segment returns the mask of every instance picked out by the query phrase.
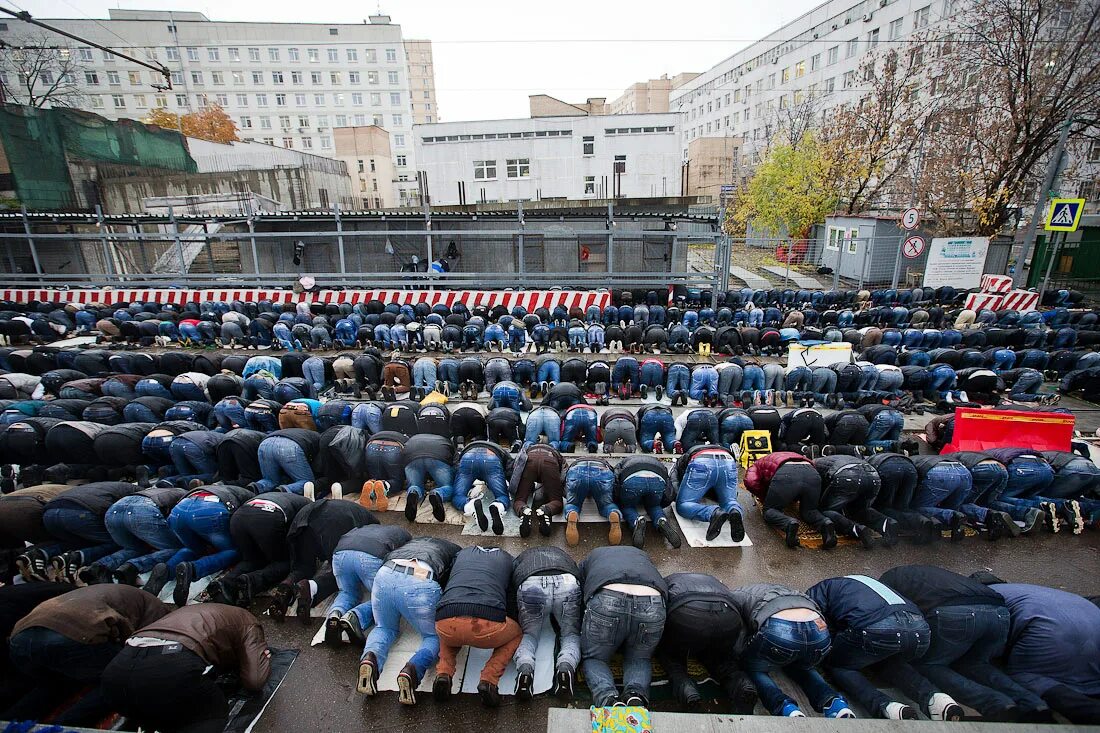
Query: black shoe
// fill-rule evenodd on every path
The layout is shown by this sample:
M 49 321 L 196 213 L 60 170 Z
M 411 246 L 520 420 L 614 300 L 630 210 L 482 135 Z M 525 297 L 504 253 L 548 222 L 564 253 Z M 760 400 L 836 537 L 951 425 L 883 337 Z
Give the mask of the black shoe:
M 124 563 L 115 570 L 113 574 L 118 583 L 136 587 L 138 584 L 139 573 L 136 567 L 129 563 Z
M 743 540 L 745 536 L 745 532 L 743 523 L 743 519 L 740 513 L 735 511 L 729 513 L 728 520 L 731 539 L 735 542 L 739 542 Z
M 147 592 L 155 596 L 159 596 L 164 587 L 167 583 L 169 578 L 168 566 L 164 563 L 158 563 L 151 570 L 150 575 L 143 588 Z
M 439 522 L 445 521 L 446 517 L 446 513 L 444 503 L 442 498 L 437 492 L 433 491 L 428 494 L 428 500 L 432 510 L 433 517 Z
M 421 498 L 418 494 L 407 493 L 406 502 L 404 513 L 407 521 L 414 522 L 416 518 Z
M 378 691 L 377 686 L 380 671 L 376 656 L 373 652 L 367 652 L 361 661 L 359 668 L 359 672 L 357 684 L 357 691 L 370 696 L 376 695 Z
M 520 521 L 520 529 L 519 527 L 520 536 L 524 538 L 530 537 L 532 528 L 533 512 L 529 507 L 522 510 Z
M 519 672 L 517 676 L 517 684 L 515 694 L 516 698 L 521 701 L 530 701 L 533 697 L 533 672 L 524 670 Z
M 365 634 L 358 615 L 351 611 L 340 617 L 340 627 L 348 636 L 349 640 L 353 643 L 362 644 L 365 640 Z
M 643 696 L 637 693 L 633 693 L 624 696 L 622 700 L 627 707 L 640 707 L 648 709 L 648 700 Z
M 416 704 L 415 690 L 419 684 L 419 677 L 415 667 L 411 662 L 405 664 L 397 676 L 397 682 L 399 690 L 399 701 L 401 704 L 412 705 Z
M 499 707 L 501 700 L 499 691 L 497 685 L 491 683 L 487 681 L 482 681 L 478 684 L 477 691 L 481 698 L 482 704 L 487 707 L 494 708 Z
M 646 532 L 649 521 L 647 516 L 639 516 L 632 529 L 631 540 L 633 545 L 640 550 L 644 548 Z
M 296 614 L 300 622 L 304 625 L 310 623 L 310 613 L 314 600 L 310 585 L 308 580 L 300 580 L 297 585 L 297 603 Z
M 177 566 L 175 576 L 175 587 L 173 591 L 173 600 L 177 607 L 181 608 L 187 605 L 191 584 L 194 578 L 194 567 L 192 563 L 188 562 L 182 562 Z
M 799 534 L 800 527 L 797 521 L 787 522 L 785 530 L 785 543 L 787 547 L 792 549 L 800 547 Z
M 495 502 L 490 505 L 489 509 L 491 517 L 491 526 L 494 534 L 498 536 L 502 535 L 504 530 L 503 519 L 503 510 L 501 504 Z
M 893 547 L 899 542 L 898 527 L 898 523 L 895 519 L 886 519 L 880 532 L 885 547 Z
M 965 536 L 965 528 L 966 516 L 960 512 L 954 512 L 950 524 L 951 536 L 950 538 L 952 542 L 957 542 L 962 540 Z
M 859 539 L 864 549 L 873 549 L 873 539 L 871 530 L 864 525 L 859 524 L 855 524 L 852 529 L 852 533 L 855 538 Z
M 648 397 L 648 387 L 646 384 L 642 384 L 639 388 L 640 395 L 643 400 Z
M 476 522 L 479 529 L 482 533 L 488 531 L 489 525 L 489 520 L 485 512 L 484 504 L 480 498 L 474 500 L 474 510 Z
M 135 483 L 142 488 L 148 488 L 150 485 L 150 474 L 147 466 L 143 465 L 138 465 L 135 470 Z
M 675 690 L 675 697 L 682 705 L 696 705 L 701 702 L 702 698 L 694 682 L 689 679 L 685 679 L 681 683 Z
M 822 538 L 822 548 L 825 550 L 830 550 L 836 547 L 838 540 L 834 525 L 831 521 L 825 521 L 817 528 Z
M 446 674 L 438 674 L 433 685 L 433 697 L 438 702 L 447 702 L 451 698 L 452 690 L 452 679 L 450 675 Z
M 661 401 L 663 399 L 664 389 L 662 385 L 658 385 L 654 388 L 655 390 L 655 396 L 657 401 Z
M 540 535 L 544 537 L 549 537 L 551 533 L 552 521 L 552 516 L 543 512 L 540 508 L 536 513 L 539 523 L 538 527 Z
M 554 696 L 568 699 L 572 699 L 574 695 L 574 682 L 575 674 L 573 670 L 566 665 L 560 665 L 555 672 L 552 693 Z
M 728 517 L 726 512 L 720 510 L 715 512 L 709 520 L 706 536 L 707 541 L 712 541 L 717 538 L 721 531 L 723 525 L 726 521 Z
M 294 601 L 295 595 L 294 587 L 286 583 L 281 583 L 274 590 L 271 603 L 267 611 L 268 615 L 279 620 L 283 620 L 290 605 Z
M 661 517 L 655 524 L 656 529 L 669 543 L 675 549 L 679 549 L 682 544 L 682 538 L 677 530 L 666 517 Z
M 325 627 L 324 644 L 336 646 L 342 643 L 343 630 L 341 624 L 341 616 L 337 615 L 329 615 L 326 620 Z

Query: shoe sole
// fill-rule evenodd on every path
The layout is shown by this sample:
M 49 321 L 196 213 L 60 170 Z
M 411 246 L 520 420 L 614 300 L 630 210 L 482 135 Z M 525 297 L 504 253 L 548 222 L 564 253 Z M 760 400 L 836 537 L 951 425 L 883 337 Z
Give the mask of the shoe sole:
M 494 534 L 499 536 L 503 534 L 504 529 L 502 511 L 496 506 L 490 506 L 491 522 L 491 527 Z
M 343 642 L 342 635 L 343 630 L 339 617 L 331 617 L 326 620 L 324 643 L 328 645 L 339 645 Z
M 621 515 L 617 512 L 611 512 L 608 520 L 610 524 L 608 538 L 609 544 L 614 545 L 620 545 L 622 538 Z
M 399 703 L 406 705 L 416 705 L 415 687 L 413 686 L 412 681 L 408 676 L 399 674 L 397 680 L 399 696 Z
M 411 495 L 406 495 L 406 505 L 404 509 L 405 518 L 410 522 L 415 522 L 419 507 L 419 502 Z
M 368 665 L 361 665 L 357 685 L 357 691 L 368 696 L 373 696 L 377 694 L 378 690 L 373 674 L 373 668 Z M 364 666 L 368 671 L 364 675 Z M 400 691 L 400 677 L 398 681 Z
M 567 516 L 567 522 L 565 532 L 566 543 L 570 546 L 577 546 L 580 540 L 579 535 L 579 514 L 575 511 L 571 511 Z
M 489 520 L 485 512 L 484 505 L 480 499 L 476 499 L 474 502 L 474 511 L 477 525 L 481 532 L 487 532 L 489 528 Z
M 434 519 L 439 522 L 445 521 L 446 517 L 446 511 L 442 497 L 432 492 L 428 497 Z

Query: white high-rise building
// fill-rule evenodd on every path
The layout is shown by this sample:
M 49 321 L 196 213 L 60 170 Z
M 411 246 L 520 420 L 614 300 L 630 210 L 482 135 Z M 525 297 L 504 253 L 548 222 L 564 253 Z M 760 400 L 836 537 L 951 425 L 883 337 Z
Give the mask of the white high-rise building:
M 682 113 L 682 152 L 686 161 L 690 141 L 703 137 L 743 137 L 741 166 L 752 166 L 756 154 L 773 131 L 780 110 L 800 104 L 810 98 L 818 99 L 814 111 L 820 115 L 865 93 L 866 85 L 857 73 L 864 55 L 886 44 L 907 52 L 922 52 L 912 34 L 956 15 L 957 0 L 831 0 L 816 7 L 670 92 L 669 109 Z M 932 59 L 934 49 L 928 49 L 928 60 Z M 918 86 L 911 93 L 921 94 Z
M 111 9 L 108 20 L 52 19 L 46 23 L 138 58 L 159 62 L 171 70 L 171 90 L 157 89 L 165 80 L 158 73 L 11 18 L 0 29 L 0 41 L 17 46 L 21 40 L 53 35 L 79 62 L 76 80 L 82 91 L 79 106 L 112 119 L 143 117 L 157 107 L 182 115 L 217 103 L 237 123 L 239 137 L 328 156 L 335 156 L 334 128 L 376 125 L 389 132 L 393 169 L 393 200 L 402 206 L 419 203 L 412 129 L 418 119 L 436 119 L 430 41 L 407 42 L 389 16 L 375 14 L 361 24 L 238 22 L 212 21 L 199 12 L 128 10 Z M 419 56 L 415 74 L 411 74 L 406 51 L 411 46 Z

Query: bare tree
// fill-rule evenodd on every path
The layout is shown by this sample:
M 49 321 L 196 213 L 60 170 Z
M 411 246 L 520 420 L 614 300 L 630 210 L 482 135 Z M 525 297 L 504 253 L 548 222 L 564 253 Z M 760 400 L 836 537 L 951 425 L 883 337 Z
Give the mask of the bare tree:
M 776 143 L 796 147 L 806 138 L 807 133 L 815 130 L 820 124 L 821 98 L 815 94 L 797 92 L 791 95 L 783 97 L 778 107 L 769 109 L 765 118 L 765 126 L 768 136 L 764 147 L 769 148 Z
M 75 50 L 69 47 L 57 45 L 57 37 L 43 35 L 19 39 L 13 42 L 0 45 L 0 91 L 3 101 L 37 107 L 79 107 L 85 98 L 77 78 L 84 73 L 84 68 L 78 61 Z

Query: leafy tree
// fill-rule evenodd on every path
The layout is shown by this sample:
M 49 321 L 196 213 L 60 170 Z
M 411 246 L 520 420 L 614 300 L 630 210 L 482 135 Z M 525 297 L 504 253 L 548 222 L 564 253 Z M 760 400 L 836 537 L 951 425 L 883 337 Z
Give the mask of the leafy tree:
M 173 130 L 181 130 L 184 135 L 220 143 L 227 143 L 239 140 L 236 125 L 220 106 L 213 105 L 197 111 L 180 116 L 164 108 L 155 109 L 143 119 L 146 123 Z

